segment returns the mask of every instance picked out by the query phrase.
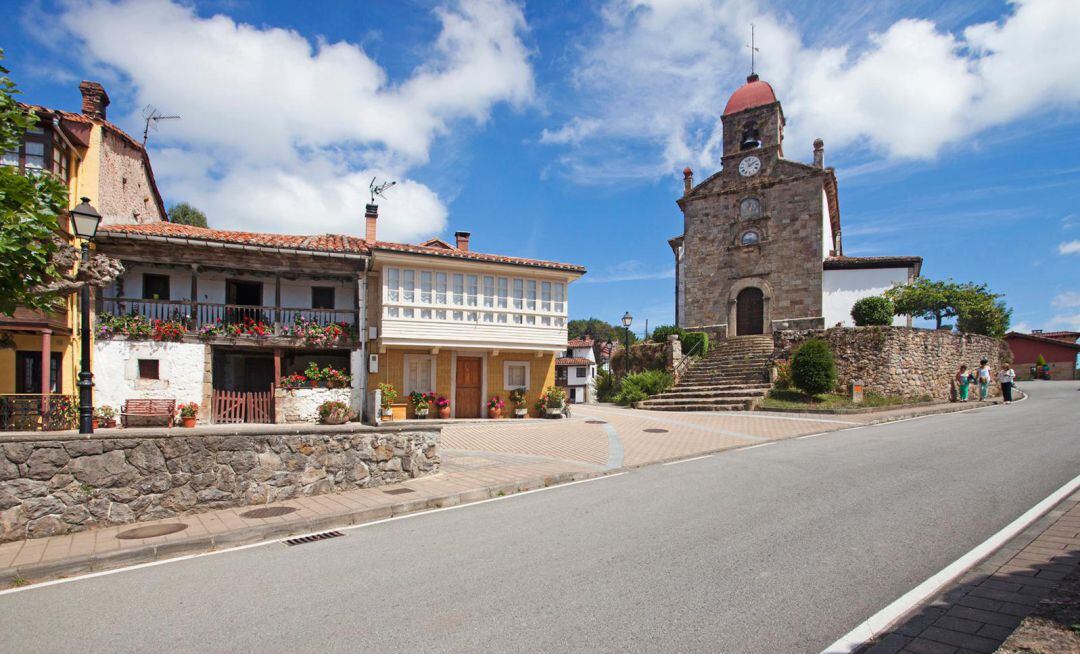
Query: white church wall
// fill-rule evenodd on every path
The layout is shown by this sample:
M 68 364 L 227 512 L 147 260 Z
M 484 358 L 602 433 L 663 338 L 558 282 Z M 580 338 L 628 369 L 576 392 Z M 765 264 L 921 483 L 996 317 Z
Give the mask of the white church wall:
M 855 326 L 850 313 L 855 302 L 864 297 L 879 295 L 897 283 L 906 283 L 909 278 L 908 268 L 882 268 L 880 269 L 847 269 L 823 271 L 823 314 L 826 327 L 833 327 L 839 323 L 845 326 Z M 901 316 L 894 318 L 893 326 L 908 326 L 909 318 Z

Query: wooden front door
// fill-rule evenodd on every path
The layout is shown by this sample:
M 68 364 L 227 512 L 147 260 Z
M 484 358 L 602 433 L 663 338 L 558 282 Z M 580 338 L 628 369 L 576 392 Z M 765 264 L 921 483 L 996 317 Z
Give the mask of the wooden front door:
M 479 418 L 482 414 L 482 360 L 478 358 L 457 357 L 456 369 L 455 416 L 459 418 Z
M 740 290 L 736 300 L 736 335 L 764 334 L 764 308 L 763 293 L 760 288 L 753 287 Z

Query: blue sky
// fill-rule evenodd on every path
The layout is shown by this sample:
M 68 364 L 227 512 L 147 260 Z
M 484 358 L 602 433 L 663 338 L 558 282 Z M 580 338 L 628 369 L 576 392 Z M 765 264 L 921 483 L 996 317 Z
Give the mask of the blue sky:
M 29 102 L 78 110 L 80 79 L 101 80 L 113 100 L 108 117 L 133 133 L 141 133 L 140 113 L 147 103 L 182 116 L 151 135 L 151 156 L 167 205 L 186 200 L 207 211 L 213 227 L 298 233 L 361 232 L 367 182 L 375 175 L 401 181 L 381 203 L 380 236 L 413 242 L 462 229 L 473 231 L 473 249 L 580 263 L 591 272 L 571 289 L 571 313 L 616 321 L 627 309 L 637 317 L 634 328 L 673 321 L 673 265 L 667 239 L 681 232 L 681 169 L 688 164 L 702 180 L 717 168 L 717 126 L 725 101 L 748 73 L 749 23 L 757 25 L 758 71 L 778 92 L 788 121 L 785 156 L 806 162 L 815 136 L 825 139 L 827 163 L 838 170 L 845 255 L 921 255 L 925 276 L 987 283 L 1006 297 L 1019 329 L 1080 329 L 1080 54 L 1071 44 L 1080 30 L 1080 7 L 1074 1 L 846 3 L 685 0 L 510 3 L 504 0 L 329 2 L 73 2 L 13 2 L 0 32 L 9 67 Z

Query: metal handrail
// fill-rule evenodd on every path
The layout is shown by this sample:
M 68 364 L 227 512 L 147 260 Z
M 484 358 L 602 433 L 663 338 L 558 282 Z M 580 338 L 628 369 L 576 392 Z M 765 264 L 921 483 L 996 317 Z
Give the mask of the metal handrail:
M 705 339 L 700 339 L 697 343 L 689 352 L 684 352 L 682 360 L 679 363 L 673 370 L 673 376 L 677 378 L 683 374 L 693 361 L 692 357 L 695 356 L 696 351 L 705 343 Z

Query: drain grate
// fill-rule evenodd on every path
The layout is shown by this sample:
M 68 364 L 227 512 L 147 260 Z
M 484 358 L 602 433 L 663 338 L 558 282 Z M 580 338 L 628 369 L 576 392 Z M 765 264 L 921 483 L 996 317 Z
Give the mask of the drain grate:
M 310 543 L 343 536 L 344 534 L 339 531 L 330 531 L 311 535 L 294 538 L 283 541 L 287 546 L 292 546 Z
M 253 509 L 240 514 L 240 517 L 250 519 L 261 519 L 274 517 L 278 517 L 289 514 L 298 510 L 296 507 L 279 506 L 277 507 L 269 507 Z
M 406 488 L 399 488 L 397 489 L 383 490 L 384 494 L 397 495 L 416 492 L 412 489 Z
M 189 525 L 182 523 L 168 523 L 170 524 L 151 525 L 135 528 L 120 532 L 116 534 L 116 538 L 121 539 L 140 539 L 157 537 L 179 532 L 186 529 Z
M 659 428 L 647 428 L 642 431 L 648 433 L 668 433 L 670 430 Z
M 607 424 L 606 421 L 596 420 L 588 420 L 587 419 L 586 424 Z

